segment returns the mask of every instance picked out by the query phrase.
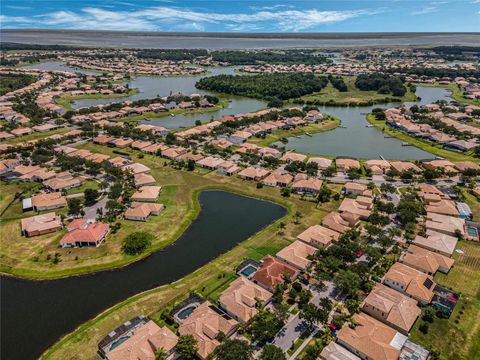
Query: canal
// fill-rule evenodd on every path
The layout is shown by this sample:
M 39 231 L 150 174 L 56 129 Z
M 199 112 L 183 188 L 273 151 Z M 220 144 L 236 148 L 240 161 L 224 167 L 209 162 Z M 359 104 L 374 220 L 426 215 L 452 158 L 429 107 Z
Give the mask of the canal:
M 172 245 L 151 255 L 146 259 L 120 269 L 76 277 L 45 281 L 34 281 L 5 277 L 1 277 L 1 332 L 2 336 L 1 359 L 24 360 L 36 358 L 63 335 L 70 332 L 105 309 L 129 297 L 149 289 L 176 281 L 199 268 L 253 235 L 286 214 L 287 210 L 280 205 L 219 190 L 208 190 L 200 193 L 199 198 L 201 210 L 198 216 L 179 239 Z

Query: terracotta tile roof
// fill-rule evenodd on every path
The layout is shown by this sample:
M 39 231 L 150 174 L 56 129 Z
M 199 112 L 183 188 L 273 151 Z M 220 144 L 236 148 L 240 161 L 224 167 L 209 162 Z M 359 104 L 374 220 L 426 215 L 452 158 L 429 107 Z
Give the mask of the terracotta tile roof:
M 431 230 L 427 230 L 426 237 L 419 236 L 417 235 L 414 240 L 414 243 L 419 246 L 427 249 L 432 251 L 439 252 L 447 256 L 451 256 L 452 255 L 458 241 L 457 237 L 450 236 L 446 234 L 436 232 Z
M 293 176 L 286 172 L 277 171 L 273 171 L 273 172 L 263 179 L 263 183 L 267 185 L 273 186 L 282 185 L 287 185 L 292 181 L 293 177 Z
M 60 241 L 60 245 L 67 244 L 74 244 L 78 242 L 97 243 L 103 239 L 106 235 L 109 229 L 109 224 L 101 222 L 89 223 L 83 222 L 83 225 L 79 222 L 73 225 L 80 226 L 74 229 L 71 223 L 69 227 L 72 230 L 66 234 Z
M 31 234 L 37 232 L 46 232 L 62 229 L 62 224 L 60 216 L 58 216 L 53 212 L 49 213 L 43 214 L 22 219 L 21 224 L 22 232 L 30 233 Z
M 424 272 L 434 275 L 439 269 L 443 269 L 443 271 L 447 271 L 453 266 L 454 260 L 446 256 L 442 255 L 412 244 L 408 248 L 402 255 L 399 261 L 412 267 Z
M 321 351 L 319 359 L 328 360 L 360 360 L 360 358 L 342 346 L 338 344 L 333 341 L 331 341 L 327 346 L 323 348 L 322 353 Z
M 152 321 L 149 321 L 135 331 L 133 335 L 124 342 L 108 353 L 107 354 L 107 360 L 154 360 L 155 358 L 156 351 L 162 347 L 168 355 L 174 348 L 178 342 L 178 338 L 168 327 L 160 327 Z
M 275 290 L 276 286 L 284 282 L 284 274 L 288 273 L 293 280 L 298 274 L 298 270 L 292 266 L 285 263 L 269 255 L 263 258 L 261 266 L 257 271 L 252 278 L 254 281 L 262 285 L 268 289 Z
M 66 201 L 65 199 L 60 192 L 51 192 L 53 193 L 48 193 L 33 195 L 32 198 L 32 204 L 34 208 L 43 208 L 58 207 L 62 207 L 66 205 Z
M 464 229 L 465 225 L 465 220 L 457 217 L 445 215 L 434 213 L 427 213 L 426 222 L 426 226 L 427 230 L 431 230 L 453 236 L 455 236 L 457 230 L 462 234 L 466 234 Z
M 335 231 L 320 225 L 315 225 L 310 227 L 297 236 L 297 239 L 301 240 L 307 243 L 316 247 L 326 247 L 330 245 L 332 241 L 338 241 L 341 234 Z
M 331 212 L 324 217 L 322 221 L 322 225 L 330 229 L 342 234 L 346 232 L 350 229 L 358 224 L 360 217 L 354 214 L 346 212 L 341 213 L 335 212 Z
M 131 207 L 126 210 L 124 214 L 125 218 L 131 220 L 146 220 L 151 214 L 156 215 L 164 209 L 164 205 L 156 203 L 148 203 L 132 202 Z
M 270 300 L 273 294 L 253 282 L 242 276 L 233 281 L 227 289 L 223 291 L 219 299 L 221 306 L 229 312 L 235 315 L 239 319 L 244 322 L 248 321 L 251 318 L 256 315 L 258 311 L 256 307 L 257 301 L 258 300 L 264 303 Z
M 150 185 L 154 185 L 156 182 L 155 178 L 151 175 L 149 174 L 141 173 L 139 174 L 135 174 L 134 177 L 135 185 L 138 186 Z
M 401 263 L 396 262 L 385 275 L 384 279 L 387 279 L 403 285 L 405 292 L 415 298 L 427 303 L 430 303 L 433 296 L 433 289 L 435 286 L 432 277 Z
M 159 195 L 161 190 L 161 186 L 149 185 L 151 186 L 144 186 L 140 187 L 138 191 L 133 194 L 131 198 L 136 201 L 156 201 Z
M 134 164 L 129 164 L 122 167 L 123 170 L 126 171 L 128 170 L 133 172 L 133 174 L 136 174 L 150 172 L 150 168 L 140 163 L 132 163 Z
M 368 206 L 365 205 L 360 203 L 355 199 L 345 198 L 342 202 L 339 208 L 339 212 L 344 213 L 342 212 L 346 212 L 354 214 L 360 216 L 360 218 L 366 218 L 370 215 L 371 211 Z
M 368 357 L 369 359 L 382 360 L 397 360 L 400 354 L 400 349 L 393 340 L 397 337 L 397 331 L 366 314 L 362 313 L 352 316 L 356 325 L 353 329 L 346 324 L 338 331 L 337 336 L 341 343 L 344 343 Z
M 206 301 L 198 306 L 180 325 L 178 330 L 180 335 L 193 335 L 197 341 L 198 349 L 197 354 L 204 360 L 220 343 L 216 338 L 220 332 L 221 332 L 228 336 L 236 327 L 239 323 L 233 319 L 228 319 L 218 313 L 209 301 Z
M 361 306 L 363 311 L 376 318 L 382 321 L 384 321 L 391 326 L 404 333 L 408 333 L 411 328 L 421 313 L 421 311 L 417 304 L 416 300 L 412 299 L 405 295 L 397 291 L 382 284 L 376 284 Z
M 296 240 L 296 241 L 279 251 L 276 255 L 277 257 L 294 266 L 300 269 L 304 269 L 309 266 L 311 262 L 307 257 L 312 256 L 317 252 L 317 248 L 309 245 L 302 241 Z

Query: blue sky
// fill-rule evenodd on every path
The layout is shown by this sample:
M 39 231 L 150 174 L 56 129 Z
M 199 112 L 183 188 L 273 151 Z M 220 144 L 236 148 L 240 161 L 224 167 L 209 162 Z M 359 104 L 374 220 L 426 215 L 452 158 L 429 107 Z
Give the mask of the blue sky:
M 86 0 L 0 0 L 0 28 L 37 28 L 105 30 L 168 31 L 216 31 L 239 32 L 381 32 L 430 31 L 435 32 L 480 31 L 480 0 L 440 0 L 436 1 L 414 0 L 389 0 L 377 1 L 355 0 L 346 1 L 340 0 L 333 1 L 313 0 L 308 1 L 224 0 L 211 1 L 189 0 Z

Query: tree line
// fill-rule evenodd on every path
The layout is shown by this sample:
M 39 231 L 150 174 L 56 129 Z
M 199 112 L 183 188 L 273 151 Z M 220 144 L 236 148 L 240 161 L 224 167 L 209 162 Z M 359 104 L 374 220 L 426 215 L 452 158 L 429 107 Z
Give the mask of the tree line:
M 275 51 L 238 51 L 231 50 L 227 51 L 215 51 L 211 53 L 213 61 L 226 62 L 233 65 L 241 65 L 265 63 L 273 64 L 288 63 L 309 64 L 332 63 L 331 59 L 321 54 L 314 50 L 297 50 Z
M 373 73 L 371 74 L 362 74 L 358 76 L 355 82 L 355 86 L 360 90 L 369 91 L 376 91 L 380 94 L 391 94 L 394 96 L 404 96 L 407 90 L 403 83 L 403 81 L 398 77 L 386 74 Z

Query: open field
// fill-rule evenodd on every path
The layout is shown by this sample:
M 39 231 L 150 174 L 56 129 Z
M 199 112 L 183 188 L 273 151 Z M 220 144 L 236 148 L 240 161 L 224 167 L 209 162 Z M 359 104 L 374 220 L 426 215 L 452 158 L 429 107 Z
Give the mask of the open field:
M 440 144 L 437 145 L 427 141 L 412 137 L 401 131 L 395 130 L 388 126 L 385 121 L 376 120 L 372 114 L 367 114 L 367 121 L 381 131 L 402 141 L 408 143 L 433 154 L 455 162 L 458 161 L 465 161 L 469 160 L 475 162 L 480 162 L 480 159 L 476 158 L 472 156 L 472 151 L 464 153 L 460 152 L 452 151 L 444 149 Z
M 33 213 L 21 213 L 21 203 L 18 199 L 5 213 L 0 224 L 0 231 L 8 234 L 0 246 L 0 270 L 5 273 L 28 278 L 54 278 L 95 271 L 126 265 L 147 256 L 151 253 L 170 244 L 177 239 L 196 216 L 199 210 L 198 205 L 194 199 L 199 191 L 206 188 L 218 188 L 276 201 L 300 211 L 317 221 L 326 213 L 322 210 L 332 204 L 320 207 L 318 210 L 312 211 L 315 206 L 314 202 L 302 201 L 296 196 L 286 199 L 280 196 L 280 189 L 267 187 L 256 189 L 254 182 L 248 182 L 235 178 L 222 176 L 213 172 L 205 174 L 203 168 L 193 172 L 179 171 L 165 165 L 168 161 L 152 155 L 144 155 L 143 159 L 138 158 L 139 152 L 130 149 L 121 151 L 130 153 L 133 160 L 145 164 L 152 169 L 151 173 L 163 188 L 158 202 L 166 204 L 166 209 L 158 216 L 153 216 L 146 222 L 137 222 L 120 219 L 121 228 L 117 233 L 109 235 L 105 243 L 98 248 L 64 249 L 58 248 L 59 233 L 26 239 L 21 236 L 19 229 L 19 219 L 33 215 Z M 151 249 L 140 256 L 126 256 L 121 251 L 122 242 L 129 233 L 140 230 L 151 232 L 155 237 Z M 265 245 L 248 248 L 248 256 L 259 259 L 266 253 L 273 252 L 285 245 L 285 243 Z M 80 146 L 91 151 L 115 156 L 113 148 L 88 143 Z M 56 252 L 61 253 L 61 262 L 53 266 L 50 260 Z M 2 208 L 6 201 L 2 201 Z
M 480 244 L 467 241 L 460 241 L 456 248 L 463 250 L 464 254 L 454 253 L 455 264 L 448 275 L 437 273 L 435 277 L 435 281 L 462 294 L 462 296 L 450 318 L 444 319 L 435 318 L 434 322 L 430 324 L 428 333 L 424 334 L 418 330 L 422 321 L 418 319 L 412 330 L 412 340 L 430 349 L 438 351 L 441 359 L 449 360 L 458 359 L 472 360 L 477 359 L 480 351 Z
M 67 194 L 70 195 L 74 194 L 83 193 L 85 190 L 90 189 L 98 190 L 100 186 L 99 187 L 99 182 L 98 182 L 94 180 L 87 180 L 82 183 L 80 187 L 73 188 L 66 191 Z
M 119 98 L 128 97 L 133 95 L 139 92 L 139 89 L 130 89 L 127 93 L 113 94 L 108 95 L 96 94 L 88 94 L 76 96 L 68 96 L 57 98 L 56 97 L 55 102 L 66 110 L 73 110 L 73 107 L 71 106 L 71 102 L 76 100 L 85 99 L 92 99 L 115 98 Z
M 253 137 L 248 140 L 248 142 L 261 146 L 266 147 L 274 143 L 279 141 L 283 138 L 305 135 L 306 134 L 312 134 L 332 130 L 339 126 L 341 122 L 339 119 L 333 118 L 333 120 L 327 120 L 323 122 L 316 124 L 309 124 L 305 126 L 298 127 L 287 130 L 279 129 L 274 131 L 270 134 L 268 134 L 265 138 Z
M 328 84 L 322 91 L 301 97 L 302 100 L 307 101 L 317 101 L 321 103 L 327 103 L 330 101 L 338 105 L 372 105 L 372 103 L 382 103 L 386 97 L 391 98 L 395 96 L 384 94 L 379 94 L 375 91 L 362 91 L 356 88 L 355 83 L 356 77 L 346 76 L 343 77 L 348 89 L 348 92 L 341 92 L 334 88 L 330 82 Z M 407 87 L 407 94 L 399 99 L 402 101 L 415 101 L 416 97 Z

